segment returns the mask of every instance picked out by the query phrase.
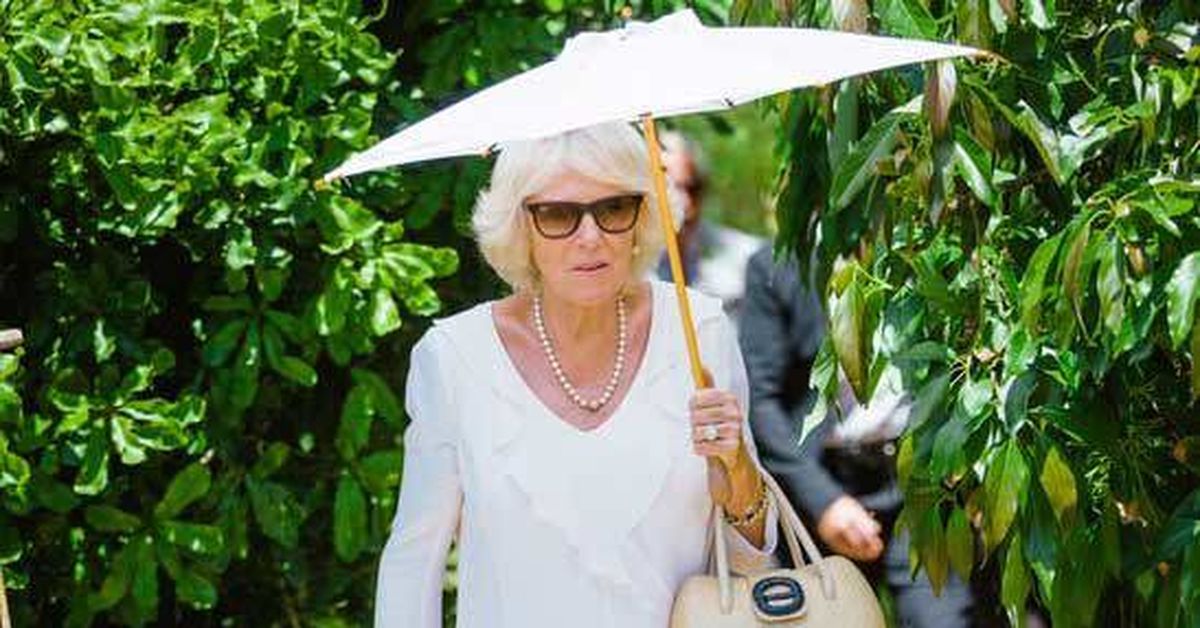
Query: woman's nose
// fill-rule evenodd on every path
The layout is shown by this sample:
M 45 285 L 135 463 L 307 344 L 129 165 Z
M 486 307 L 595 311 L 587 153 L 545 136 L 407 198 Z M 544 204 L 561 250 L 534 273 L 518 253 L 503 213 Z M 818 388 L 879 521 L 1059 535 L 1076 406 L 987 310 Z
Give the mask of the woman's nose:
M 591 213 L 585 213 L 582 217 L 578 230 L 575 235 L 576 239 L 582 242 L 598 242 L 602 236 L 602 231 L 599 227 L 594 217 Z

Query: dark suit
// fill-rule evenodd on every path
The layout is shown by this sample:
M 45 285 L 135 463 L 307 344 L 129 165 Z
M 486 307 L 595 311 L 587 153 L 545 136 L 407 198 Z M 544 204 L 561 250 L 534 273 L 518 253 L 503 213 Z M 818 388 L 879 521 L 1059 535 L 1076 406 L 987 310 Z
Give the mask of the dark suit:
M 894 478 L 894 460 L 884 458 L 885 473 L 874 472 L 867 464 L 858 465 L 852 448 L 842 448 L 836 458 L 822 447 L 834 425 L 833 419 L 823 421 L 803 443 L 799 443 L 802 420 L 816 401 L 816 392 L 809 387 L 810 373 L 827 327 L 819 297 L 800 280 L 795 263 L 776 265 L 769 246 L 752 256 L 748 266 L 746 288 L 740 316 L 740 338 L 750 380 L 751 398 L 750 423 L 761 460 L 810 522 L 811 528 L 830 504 L 843 495 L 852 495 L 877 516 L 884 529 L 885 551 L 878 562 L 860 566 L 875 583 L 885 582 L 893 594 L 900 626 L 951 627 L 968 625 L 971 599 L 967 585 L 953 578 L 942 591 L 941 597 L 935 597 L 923 572 L 914 582 L 909 576 L 906 538 L 887 539 L 903 502 Z M 870 463 L 880 464 L 877 455 Z

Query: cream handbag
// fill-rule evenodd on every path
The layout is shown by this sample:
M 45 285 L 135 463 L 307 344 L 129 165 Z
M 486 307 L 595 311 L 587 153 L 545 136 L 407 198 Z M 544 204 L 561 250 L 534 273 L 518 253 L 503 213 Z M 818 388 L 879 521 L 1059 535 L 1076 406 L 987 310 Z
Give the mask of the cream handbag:
M 722 532 L 723 512 L 715 507 L 710 544 L 715 549 L 714 574 L 692 576 L 686 580 L 676 595 L 670 621 L 670 628 L 741 628 L 764 627 L 848 628 L 884 628 L 885 622 L 875 594 L 865 578 L 850 561 L 840 556 L 822 557 L 815 544 L 775 480 L 764 472 L 769 498 L 775 503 L 780 519 L 781 528 L 796 566 L 792 569 L 778 569 L 748 576 L 730 576 L 727 549 Z M 808 564 L 802 564 L 804 555 L 808 556 Z

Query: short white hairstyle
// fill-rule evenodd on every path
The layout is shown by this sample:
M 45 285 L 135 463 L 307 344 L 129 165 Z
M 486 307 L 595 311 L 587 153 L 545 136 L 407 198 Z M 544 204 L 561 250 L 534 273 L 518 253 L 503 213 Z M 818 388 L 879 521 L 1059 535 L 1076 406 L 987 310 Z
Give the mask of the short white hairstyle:
M 644 277 L 659 258 L 665 240 L 658 222 L 658 205 L 653 191 L 647 150 L 642 138 L 629 124 L 614 122 L 589 127 L 542 139 L 510 143 L 502 146 L 493 170 L 490 185 L 479 194 L 473 213 L 472 226 L 483 256 L 496 273 L 516 291 L 535 290 L 541 280 L 530 253 L 530 232 L 523 208 L 524 201 L 544 189 L 555 177 L 568 172 L 625 190 L 644 194 L 646 201 L 634 230 L 635 249 L 631 266 L 632 280 Z M 681 218 L 681 207 L 672 188 L 668 185 L 668 202 L 677 227 Z

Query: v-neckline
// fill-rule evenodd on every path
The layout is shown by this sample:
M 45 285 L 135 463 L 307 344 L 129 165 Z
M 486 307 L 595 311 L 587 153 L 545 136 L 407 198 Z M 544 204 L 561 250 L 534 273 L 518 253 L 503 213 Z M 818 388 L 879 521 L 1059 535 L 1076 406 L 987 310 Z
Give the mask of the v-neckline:
M 650 314 L 644 350 L 629 385 L 620 399 L 609 401 L 617 404 L 612 413 L 602 421 L 589 429 L 582 429 L 564 418 L 551 408 L 548 402 L 539 395 L 530 384 L 505 345 L 499 331 L 494 311 L 494 301 L 487 304 L 488 325 L 494 346 L 517 385 L 540 409 L 547 419 L 576 436 L 598 438 L 609 432 L 619 416 L 625 413 L 627 402 L 641 386 L 655 344 L 661 311 L 659 290 L 654 281 L 648 281 L 650 305 Z

